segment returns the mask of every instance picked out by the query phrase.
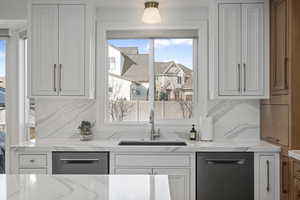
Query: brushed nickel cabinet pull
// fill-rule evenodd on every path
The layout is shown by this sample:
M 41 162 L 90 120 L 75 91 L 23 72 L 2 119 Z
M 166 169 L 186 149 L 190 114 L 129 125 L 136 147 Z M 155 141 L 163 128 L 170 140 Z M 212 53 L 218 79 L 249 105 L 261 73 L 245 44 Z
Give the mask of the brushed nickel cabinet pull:
M 266 189 L 268 193 L 270 190 L 270 161 L 268 160 L 266 161 L 267 167 L 267 188 Z
M 283 88 L 288 89 L 288 58 L 285 58 L 284 63 L 284 68 L 285 78 L 284 76 L 285 80 L 285 87 Z
M 288 194 L 288 189 L 286 189 L 285 184 L 286 186 L 285 177 L 285 167 L 289 164 L 285 161 L 283 161 L 282 165 L 282 169 L 281 173 L 282 185 L 281 183 L 282 187 L 282 193 L 286 194 L 287 192 Z
M 244 70 L 244 92 L 246 92 L 246 64 L 245 63 L 243 64 Z
M 56 84 L 56 64 L 54 64 L 53 73 L 53 89 L 55 93 L 57 91 Z
M 60 69 L 59 74 L 60 74 L 59 77 L 59 90 L 61 93 L 62 89 L 62 64 L 59 64 L 59 71 Z
M 241 89 L 241 66 L 242 65 L 238 64 L 238 70 L 237 68 L 238 72 L 238 90 L 240 93 Z

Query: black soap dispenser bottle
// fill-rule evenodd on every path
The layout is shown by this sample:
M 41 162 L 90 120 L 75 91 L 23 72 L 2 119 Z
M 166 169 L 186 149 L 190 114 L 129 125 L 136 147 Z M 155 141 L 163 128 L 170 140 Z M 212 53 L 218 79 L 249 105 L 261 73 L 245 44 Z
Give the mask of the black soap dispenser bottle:
M 195 126 L 193 123 L 192 128 L 190 131 L 190 140 L 191 140 L 195 141 L 197 138 L 197 132 L 195 128 Z

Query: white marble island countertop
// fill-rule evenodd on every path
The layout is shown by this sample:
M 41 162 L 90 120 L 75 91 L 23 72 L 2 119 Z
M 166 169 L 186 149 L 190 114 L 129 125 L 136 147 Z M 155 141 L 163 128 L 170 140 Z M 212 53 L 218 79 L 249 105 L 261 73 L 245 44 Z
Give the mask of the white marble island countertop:
M 169 189 L 168 176 L 164 175 L 158 175 L 154 176 L 146 175 L 0 175 L 0 200 L 58 200 L 56 199 L 64 200 L 98 200 L 170 200 L 170 194 Z
M 213 151 L 254 152 L 280 152 L 280 147 L 271 144 L 263 141 L 229 141 L 207 142 L 193 141 L 178 139 L 175 141 L 184 141 L 188 144 L 185 146 L 122 146 L 118 145 L 121 140 L 99 140 L 85 141 L 83 142 L 78 139 L 48 139 L 46 140 L 40 140 L 36 142 L 26 142 L 11 146 L 11 150 L 22 151 L 87 151 L 111 151 L 109 152 L 118 151 L 140 151 L 144 152 L 148 151 L 155 152 L 198 152 Z M 132 139 L 126 139 L 129 140 L 134 140 Z M 135 139 L 138 140 L 143 140 L 141 139 Z
M 293 158 L 297 160 L 300 160 L 300 150 L 290 150 L 288 153 L 289 157 Z

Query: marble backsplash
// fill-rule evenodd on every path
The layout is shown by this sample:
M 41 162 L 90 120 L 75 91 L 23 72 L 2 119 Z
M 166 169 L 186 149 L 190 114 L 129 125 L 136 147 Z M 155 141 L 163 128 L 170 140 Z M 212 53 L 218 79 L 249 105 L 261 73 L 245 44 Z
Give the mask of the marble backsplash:
M 78 137 L 78 126 L 82 120 L 96 121 L 97 111 L 96 100 L 60 100 L 38 99 L 36 102 L 36 121 L 37 139 L 44 139 L 67 138 L 73 138 Z M 214 125 L 214 140 L 259 140 L 259 100 L 215 100 L 208 103 L 208 115 L 213 117 Z M 123 137 L 147 137 L 148 133 L 144 131 L 145 135 L 138 131 L 133 130 L 129 132 L 122 131 L 123 128 L 119 129 L 94 130 L 95 137 L 102 138 L 114 138 L 122 136 Z M 170 134 L 170 132 L 175 132 L 183 137 L 188 137 L 189 126 L 176 127 L 176 131 L 161 126 L 162 134 Z

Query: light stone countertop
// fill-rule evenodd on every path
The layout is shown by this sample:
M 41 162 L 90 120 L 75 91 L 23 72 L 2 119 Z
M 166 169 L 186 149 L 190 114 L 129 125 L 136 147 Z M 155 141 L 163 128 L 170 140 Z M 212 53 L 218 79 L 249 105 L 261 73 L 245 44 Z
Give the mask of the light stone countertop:
M 154 176 L 148 175 L 73 175 L 0 175 L 0 200 L 58 200 L 56 199 L 64 200 L 98 200 L 170 200 L 170 194 L 169 189 L 168 176 L 164 175 L 156 175 Z
M 102 140 L 83 141 L 79 141 L 79 139 L 48 139 L 46 140 L 40 140 L 36 142 L 27 142 L 16 145 L 11 146 L 11 150 L 20 151 L 84 151 L 106 151 L 113 152 L 122 151 L 153 152 L 199 152 L 212 151 L 245 152 L 280 152 L 280 147 L 271 144 L 263 141 L 258 142 L 254 141 L 224 141 L 208 142 L 192 141 L 180 139 L 176 139 L 176 141 L 184 141 L 188 144 L 185 146 L 119 146 L 118 143 L 122 140 L 118 139 Z M 138 140 L 144 140 L 142 139 L 135 139 Z M 132 138 L 127 140 L 133 140 Z M 165 139 L 162 141 L 166 141 Z
M 292 150 L 288 151 L 289 158 L 290 157 L 296 159 L 296 160 L 300 160 L 300 150 Z

